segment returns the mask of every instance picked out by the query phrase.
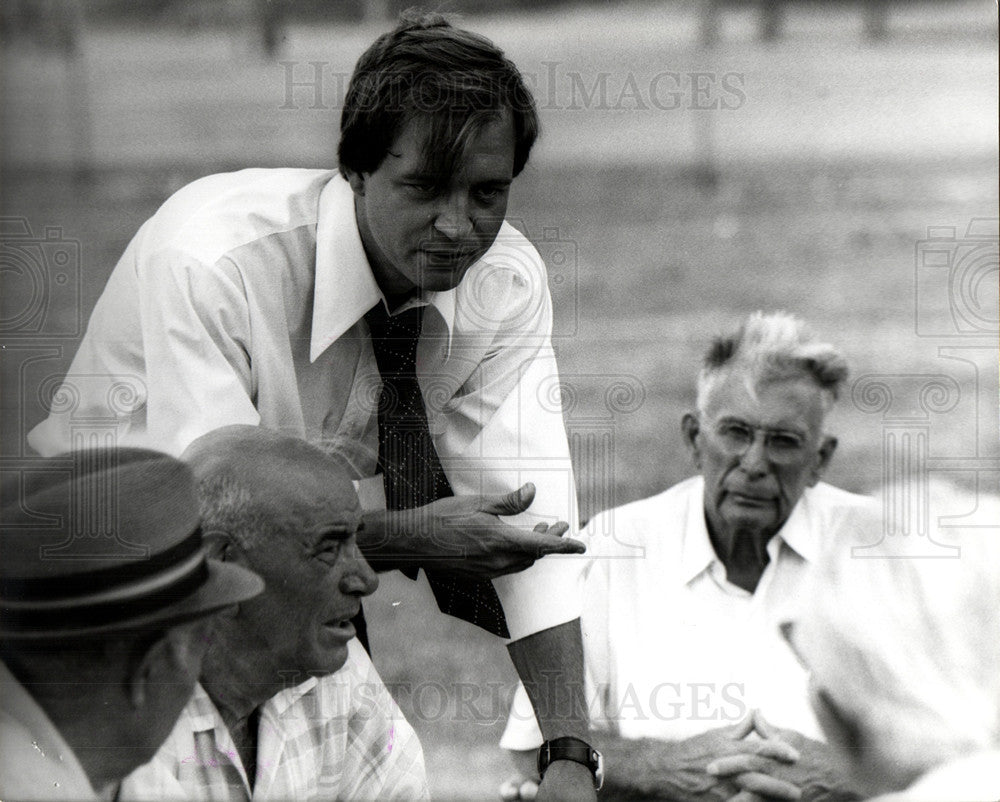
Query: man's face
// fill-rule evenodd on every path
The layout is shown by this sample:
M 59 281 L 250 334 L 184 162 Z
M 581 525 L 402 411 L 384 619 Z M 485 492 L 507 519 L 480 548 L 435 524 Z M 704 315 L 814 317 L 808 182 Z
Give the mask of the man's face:
M 415 290 L 444 291 L 456 287 L 468 269 L 490 248 L 504 219 L 513 175 L 515 140 L 513 121 L 509 114 L 485 123 L 472 138 L 453 175 L 441 178 L 427 168 L 424 147 L 427 123 L 419 118 L 409 121 L 376 170 L 361 174 L 345 171 L 355 193 L 357 220 L 363 243 L 378 284 L 386 296 L 398 296 Z
M 254 499 L 266 506 L 275 534 L 245 551 L 246 565 L 262 576 L 267 586 L 261 596 L 241 604 L 237 616 L 227 623 L 245 637 L 248 647 L 257 650 L 281 671 L 328 674 L 342 667 L 347 658 L 347 642 L 357 634 L 349 620 L 359 612 L 361 598 L 377 589 L 378 579 L 358 549 L 355 535 L 361 515 L 353 485 L 341 473 L 331 473 L 329 463 L 319 460 L 314 466 L 308 462 L 276 465 L 271 482 L 265 487 L 254 488 Z
M 806 488 L 817 483 L 832 453 L 837 441 L 822 437 L 823 412 L 821 391 L 807 378 L 773 381 L 750 391 L 743 372 L 735 371 L 712 391 L 703 414 L 685 418 L 685 432 L 705 482 L 705 514 L 711 530 L 718 535 L 773 535 L 784 524 Z

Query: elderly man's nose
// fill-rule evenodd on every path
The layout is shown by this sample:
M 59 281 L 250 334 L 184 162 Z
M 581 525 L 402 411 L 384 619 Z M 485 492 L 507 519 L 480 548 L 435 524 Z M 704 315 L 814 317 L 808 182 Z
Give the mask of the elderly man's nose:
M 441 205 L 437 211 L 434 222 L 434 228 L 446 237 L 453 240 L 458 240 L 470 236 L 474 229 L 474 224 L 469 212 L 468 200 L 456 194 L 443 199 Z
M 356 543 L 345 557 L 347 561 L 341 583 L 341 590 L 345 593 L 363 596 L 371 595 L 377 589 L 379 582 L 378 577 L 365 558 Z
M 766 439 L 763 433 L 757 432 L 754 436 L 752 441 L 745 450 L 740 459 L 740 464 L 743 470 L 751 475 L 760 475 L 766 473 L 768 469 L 769 461 L 767 450 Z

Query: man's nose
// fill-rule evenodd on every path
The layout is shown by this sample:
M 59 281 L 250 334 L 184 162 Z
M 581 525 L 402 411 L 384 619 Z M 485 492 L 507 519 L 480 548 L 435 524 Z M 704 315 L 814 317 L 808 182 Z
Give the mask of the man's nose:
M 459 240 L 469 237 L 474 229 L 474 223 L 471 216 L 469 202 L 464 193 L 454 192 L 443 197 L 435 216 L 434 227 L 439 233 L 452 240 Z
M 379 582 L 378 577 L 366 560 L 359 547 L 355 542 L 344 556 L 346 563 L 341 583 L 341 590 L 345 593 L 363 596 L 371 595 L 377 589 Z
M 740 459 L 740 467 L 750 476 L 761 476 L 767 473 L 769 465 L 769 460 L 765 432 L 754 432 L 753 438 Z

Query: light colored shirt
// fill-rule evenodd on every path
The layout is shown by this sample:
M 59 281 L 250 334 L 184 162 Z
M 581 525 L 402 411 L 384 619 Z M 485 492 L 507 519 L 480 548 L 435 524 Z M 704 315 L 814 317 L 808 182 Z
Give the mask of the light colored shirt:
M 880 796 L 869 802 L 996 802 L 1000 797 L 1000 750 L 989 750 L 966 756 L 937 767 L 928 772 L 904 791 Z
M 807 700 L 808 675 L 780 635 L 778 624 L 793 618 L 800 585 L 823 540 L 860 536 L 878 524 L 878 506 L 871 500 L 822 483 L 807 489 L 782 528 L 767 544 L 769 561 L 753 594 L 727 581 L 726 569 L 712 547 L 704 517 L 704 481 L 695 476 L 658 495 L 602 513 L 588 523 L 591 561 L 584 587 L 583 628 L 587 690 L 593 723 L 628 738 L 682 739 L 737 722 L 756 708 L 772 723 L 820 740 L 822 734 Z M 540 734 L 523 697 L 516 701 L 501 745 L 509 749 L 531 749 L 541 744 Z
M 200 435 L 227 424 L 258 424 L 306 439 L 346 458 L 358 479 L 375 476 L 378 451 L 377 407 L 381 384 L 364 314 L 383 299 L 363 250 L 350 185 L 334 170 L 253 169 L 203 178 L 178 191 L 139 229 L 110 277 L 64 383 L 53 397 L 50 416 L 29 433 L 29 444 L 44 455 L 109 443 L 151 447 L 176 455 Z M 561 411 L 558 373 L 551 343 L 552 311 L 544 264 L 532 244 L 506 222 L 493 245 L 452 291 L 425 293 L 404 306 L 426 305 L 417 356 L 417 372 L 436 449 L 455 495 L 506 493 L 531 480 L 538 490 L 530 511 L 506 519 L 518 527 L 576 519 L 575 486 Z M 524 572 L 495 580 L 513 639 L 578 618 L 580 561 L 549 557 Z M 378 478 L 358 488 L 367 510 L 385 505 Z
M 44 711 L 1 661 L 0 663 L 0 799 L 10 802 L 36 800 L 83 802 L 97 798 L 86 774 L 75 755 Z
M 357 640 L 351 640 L 346 665 L 334 674 L 308 680 L 278 693 L 263 706 L 258 727 L 257 767 L 252 793 L 240 757 L 225 722 L 200 684 L 167 740 L 152 761 L 131 774 L 123 783 L 119 797 L 122 802 L 169 799 L 208 800 L 219 802 L 320 799 L 365 802 L 373 800 L 429 800 L 421 745 Z

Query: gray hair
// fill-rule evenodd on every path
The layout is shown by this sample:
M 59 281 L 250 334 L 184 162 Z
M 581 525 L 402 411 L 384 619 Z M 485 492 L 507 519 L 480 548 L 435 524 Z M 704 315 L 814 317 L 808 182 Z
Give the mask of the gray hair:
M 846 757 L 871 769 L 891 787 L 903 787 L 931 768 L 956 758 L 1000 746 L 1000 543 L 995 527 L 937 528 L 932 541 L 942 545 L 937 555 L 912 554 L 914 536 L 886 535 L 876 556 L 854 556 L 848 544 L 832 548 L 815 567 L 796 641 L 818 684 L 857 726 L 866 748 Z M 981 520 L 1000 521 L 1000 499 L 967 497 L 952 487 L 932 489 L 932 502 L 949 498 L 949 508 L 991 513 Z M 944 549 L 956 546 L 961 550 L 957 554 Z
M 747 370 L 748 387 L 755 388 L 766 382 L 790 378 L 806 377 L 814 382 L 822 393 L 824 413 L 831 408 L 848 374 L 847 363 L 840 351 L 830 344 L 818 341 L 814 334 L 799 319 L 783 312 L 768 314 L 758 311 L 749 316 L 736 333 L 716 338 L 706 353 L 697 383 L 697 405 L 699 412 L 705 412 L 710 397 L 716 386 L 735 369 Z
M 245 550 L 251 549 L 277 534 L 281 534 L 282 530 L 274 510 L 255 502 L 253 495 L 235 473 L 220 472 L 209 474 L 198 481 L 198 494 L 203 536 L 224 535 Z

